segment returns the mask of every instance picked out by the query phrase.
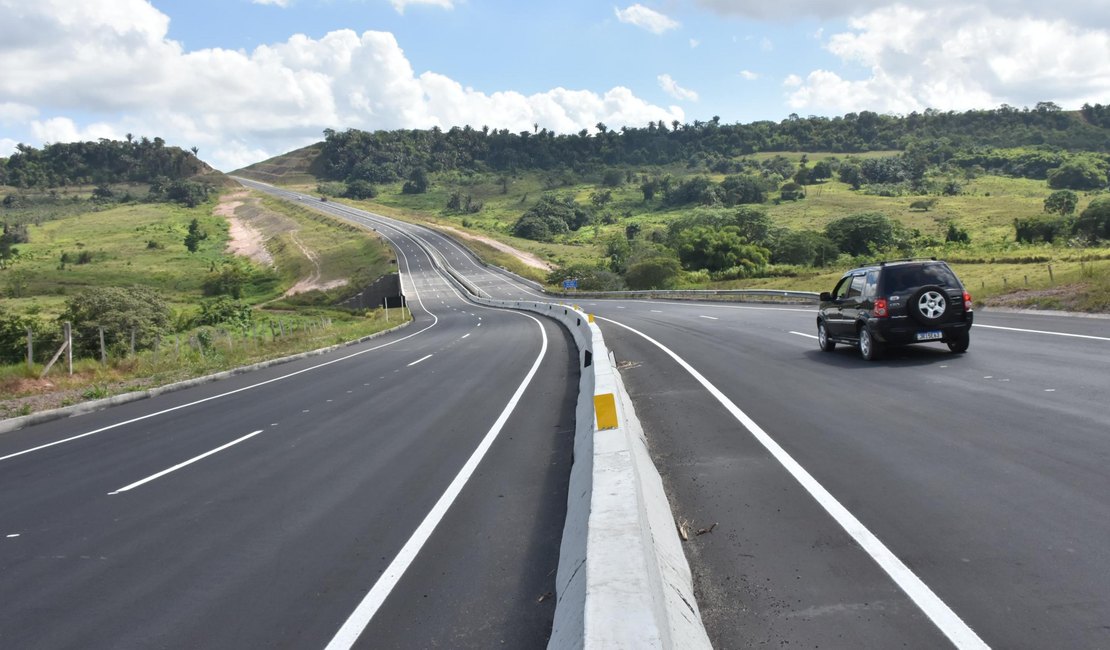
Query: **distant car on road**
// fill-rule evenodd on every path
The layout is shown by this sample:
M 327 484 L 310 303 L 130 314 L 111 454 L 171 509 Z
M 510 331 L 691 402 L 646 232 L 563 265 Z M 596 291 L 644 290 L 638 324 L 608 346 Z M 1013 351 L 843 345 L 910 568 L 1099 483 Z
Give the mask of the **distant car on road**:
M 817 322 L 819 344 L 822 350 L 831 351 L 840 343 L 857 346 L 864 360 L 875 360 L 889 346 L 928 342 L 944 342 L 952 352 L 963 353 L 969 348 L 969 334 L 973 319 L 972 299 L 950 267 L 944 261 L 912 259 L 882 262 L 876 265 L 857 268 L 846 272 L 832 291 L 821 293 Z

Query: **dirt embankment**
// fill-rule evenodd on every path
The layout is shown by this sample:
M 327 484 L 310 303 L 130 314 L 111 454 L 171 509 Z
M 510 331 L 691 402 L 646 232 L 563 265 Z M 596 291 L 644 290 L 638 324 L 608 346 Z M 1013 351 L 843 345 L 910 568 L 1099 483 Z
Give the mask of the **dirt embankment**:
M 452 227 L 437 224 L 436 228 L 447 231 L 459 239 L 479 241 L 495 249 L 513 256 L 528 266 L 547 272 L 553 270 L 554 266 L 531 253 L 523 251 L 491 238 L 462 231 Z
M 229 241 L 227 251 L 232 254 L 244 256 L 249 258 L 257 263 L 270 267 L 274 265 L 273 258 L 265 246 L 266 237 L 247 220 L 236 216 L 236 211 L 250 201 L 257 205 L 258 200 L 250 197 L 246 190 L 223 196 L 215 209 L 215 214 L 226 218 L 229 223 Z M 278 233 L 269 233 L 273 236 Z
M 250 195 L 248 191 L 244 190 L 223 196 L 214 213 L 225 218 L 229 221 L 229 241 L 227 251 L 232 254 L 245 256 L 257 263 L 273 267 L 274 261 L 265 244 L 274 237 L 287 235 L 311 264 L 312 270 L 309 275 L 302 278 L 282 295 L 287 296 L 314 290 L 326 290 L 346 284 L 347 280 L 335 280 L 323 283 L 318 253 L 306 246 L 297 236 L 298 226 L 294 220 L 263 208 L 259 199 Z

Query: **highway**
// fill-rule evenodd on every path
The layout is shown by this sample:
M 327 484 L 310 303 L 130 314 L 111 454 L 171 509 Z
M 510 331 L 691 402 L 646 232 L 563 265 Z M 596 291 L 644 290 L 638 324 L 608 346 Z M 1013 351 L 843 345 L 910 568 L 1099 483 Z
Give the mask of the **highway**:
M 0 647 L 11 648 L 478 647 L 540 647 L 547 641 L 554 607 L 554 576 L 566 505 L 578 371 L 574 345 L 559 325 L 521 313 L 483 308 L 465 301 L 416 244 L 392 230 L 414 324 L 363 344 L 75 418 L 59 420 L 0 436 Z
M 288 380 L 19 457 L 3 460 L 4 454 L 146 412 L 146 401 L 34 430 L 0 437 L 0 486 L 3 496 L 0 597 L 20 596 L 0 614 L 0 641 L 45 639 L 51 648 L 80 637 L 126 645 L 302 647 L 326 644 L 417 529 L 540 354 L 542 326 L 551 348 L 486 459 L 384 604 L 356 636 L 358 647 L 542 647 L 550 624 L 550 586 L 565 504 L 576 369 L 566 337 L 553 325 L 468 305 L 445 284 L 417 243 L 487 296 L 547 300 L 535 288 L 481 265 L 456 243 L 427 229 L 268 186 L 244 184 L 370 226 L 397 241 L 424 300 L 414 325 L 364 348 L 408 336 L 441 319 L 418 337 Z M 619 364 L 678 520 L 692 531 L 685 547 L 704 621 L 715 647 L 1110 648 L 1110 412 L 1110 320 L 979 311 L 967 355 L 952 355 L 940 344 L 892 350 L 881 362 L 865 363 L 854 350 L 818 351 L 812 307 L 585 299 L 573 301 L 595 315 Z M 131 481 L 256 430 L 263 432 L 195 465 L 132 490 L 107 496 Z M 299 363 L 165 397 L 161 409 L 300 369 Z M 214 424 L 197 425 L 200 411 L 221 410 Z
M 1110 460 L 1110 319 L 979 311 L 968 354 L 953 355 L 941 344 L 894 349 L 879 363 L 866 363 L 844 346 L 829 354 L 817 349 L 813 308 L 655 301 L 574 300 L 595 315 L 618 360 L 678 520 L 690 524 L 692 540 L 685 545 L 703 618 L 716 648 L 741 648 L 765 645 L 829 647 L 1105 648 L 1110 640 Z M 446 238 L 425 230 L 422 236 L 487 294 L 499 298 L 541 298 L 536 289 L 479 266 Z

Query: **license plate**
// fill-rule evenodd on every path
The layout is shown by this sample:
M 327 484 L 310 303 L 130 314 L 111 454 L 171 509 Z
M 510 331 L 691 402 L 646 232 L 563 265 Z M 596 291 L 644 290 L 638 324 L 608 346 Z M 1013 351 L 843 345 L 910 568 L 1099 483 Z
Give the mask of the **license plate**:
M 943 338 L 943 335 L 941 331 L 926 331 L 916 333 L 916 340 L 918 341 L 939 340 Z

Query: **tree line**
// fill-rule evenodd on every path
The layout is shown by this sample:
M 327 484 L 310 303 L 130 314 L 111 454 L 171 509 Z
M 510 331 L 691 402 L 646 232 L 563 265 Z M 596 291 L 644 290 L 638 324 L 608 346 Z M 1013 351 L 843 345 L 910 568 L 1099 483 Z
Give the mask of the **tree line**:
M 779 122 L 759 121 L 748 124 L 722 124 L 718 117 L 690 124 L 653 122 L 644 127 L 623 127 L 616 131 L 599 122 L 593 132 L 584 129 L 575 134 L 557 134 L 537 124 L 517 134 L 506 129 L 462 127 L 368 132 L 355 129 L 343 131 L 327 129 L 317 168 L 327 180 L 387 183 L 409 178 L 418 169 L 429 173 L 456 170 L 482 172 L 568 169 L 578 171 L 604 166 L 679 165 L 721 173 L 732 173 L 735 158 L 760 152 L 810 151 L 851 153 L 922 148 L 926 155 L 953 156 L 959 151 L 1001 149 L 1035 146 L 1050 152 L 1063 149 L 1110 153 L 1110 108 L 1097 104 L 1076 112 L 1066 112 L 1050 102 L 1040 102 L 1034 109 L 1009 107 L 961 112 L 928 110 L 903 116 L 884 115 L 868 111 L 835 117 L 793 116 Z
M 43 189 L 79 185 L 105 185 L 130 182 L 147 183 L 161 180 L 166 184 L 175 180 L 186 179 L 212 170 L 198 158 L 195 151 L 187 151 L 166 144 L 161 137 L 136 139 L 129 134 L 125 141 L 102 139 L 97 141 L 47 144 L 41 149 L 24 144 L 18 144 L 14 153 L 7 159 L 0 158 L 0 184 L 22 189 Z

